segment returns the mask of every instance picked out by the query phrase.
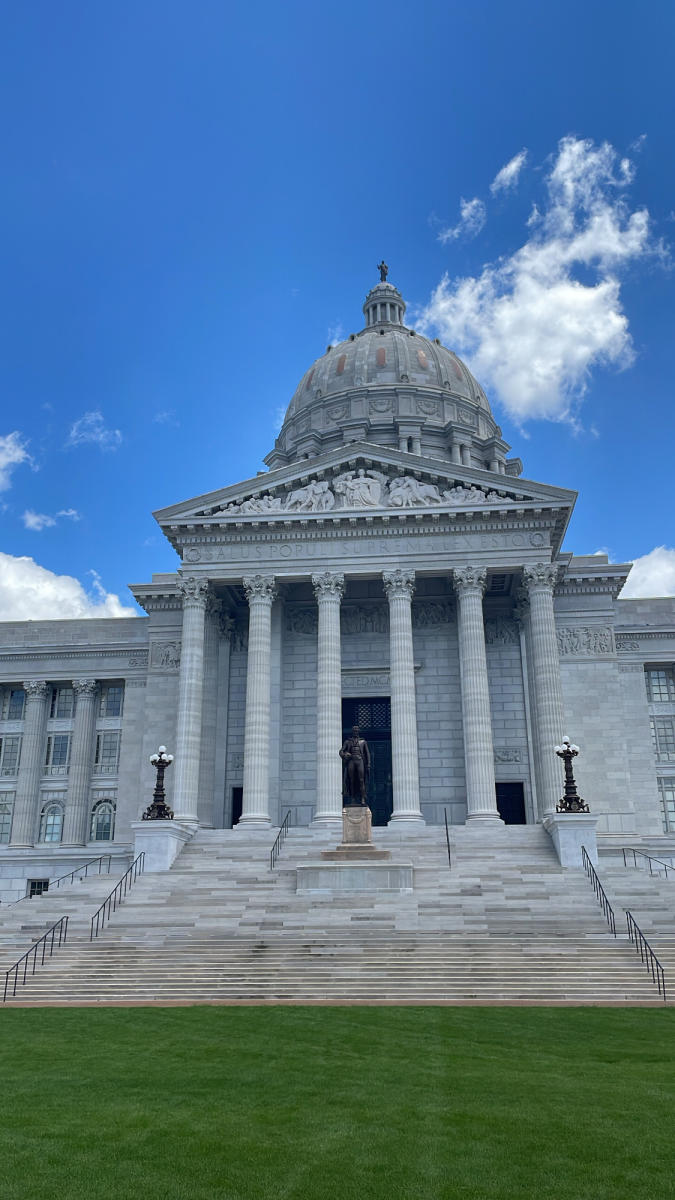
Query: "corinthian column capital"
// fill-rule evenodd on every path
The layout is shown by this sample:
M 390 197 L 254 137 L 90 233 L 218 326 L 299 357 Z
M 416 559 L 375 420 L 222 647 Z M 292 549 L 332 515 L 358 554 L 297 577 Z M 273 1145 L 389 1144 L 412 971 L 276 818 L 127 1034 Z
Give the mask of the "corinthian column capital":
M 39 698 L 45 698 L 47 691 L 47 682 L 44 680 L 33 680 L 31 681 L 25 681 L 22 685 L 28 699 Z
M 243 587 L 249 604 L 256 600 L 269 602 L 270 606 L 276 595 L 276 582 L 274 576 L 265 576 L 258 574 L 256 576 L 243 577 Z
M 477 592 L 482 596 L 485 590 L 487 574 L 486 568 L 482 567 L 467 566 L 455 569 L 453 573 L 453 581 L 456 589 L 459 594 L 470 592 Z
M 341 599 L 344 593 L 345 585 L 344 573 L 336 573 L 324 572 L 312 575 L 312 583 L 315 595 L 319 602 L 324 599 Z
M 556 564 L 539 563 L 523 566 L 523 576 L 525 585 L 529 591 L 537 588 L 541 588 L 552 591 L 557 581 L 560 567 Z
M 383 584 L 389 600 L 400 597 L 411 600 L 415 589 L 415 571 L 407 569 L 394 569 L 396 570 L 383 572 Z
M 72 686 L 74 691 L 78 697 L 83 696 L 93 696 L 97 688 L 97 680 L 88 678 L 72 679 Z
M 190 576 L 178 577 L 176 586 L 179 593 L 182 596 L 184 608 L 191 607 L 195 607 L 205 609 L 208 593 L 209 584 L 208 580 Z

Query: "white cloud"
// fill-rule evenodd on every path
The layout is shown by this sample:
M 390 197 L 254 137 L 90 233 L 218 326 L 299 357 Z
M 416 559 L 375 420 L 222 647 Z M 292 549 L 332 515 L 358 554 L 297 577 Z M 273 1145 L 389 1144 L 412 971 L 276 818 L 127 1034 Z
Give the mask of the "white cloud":
M 284 422 L 287 410 L 287 405 L 280 405 L 275 410 L 273 421 L 273 429 L 276 434 L 278 434 L 282 427 Z
M 98 410 L 86 413 L 73 424 L 66 445 L 75 446 L 90 443 L 97 444 L 103 450 L 114 450 L 122 443 L 122 435 L 120 430 L 106 427 L 102 413 Z
M 661 546 L 634 560 L 633 566 L 626 583 L 620 594 L 621 599 L 644 597 L 675 596 L 675 549 Z
M 664 250 L 651 239 L 648 213 L 644 208 L 631 211 L 623 194 L 634 176 L 631 162 L 618 160 L 612 146 L 570 137 L 562 138 L 546 179 L 546 196 L 539 217 L 522 246 L 510 255 L 484 266 L 480 274 L 451 281 L 447 273 L 437 286 L 418 323 L 423 330 L 436 332 L 465 358 L 481 382 L 494 390 L 509 415 L 519 423 L 535 418 L 575 421 L 575 407 L 584 393 L 591 368 L 601 365 L 626 368 L 634 358 L 627 318 L 620 303 L 620 269 Z
M 152 419 L 154 423 L 172 426 L 173 427 L 179 427 L 180 422 L 177 420 L 174 409 L 168 410 L 160 410 L 155 413 Z
M 528 151 L 524 148 L 499 170 L 490 186 L 490 191 L 494 195 L 501 191 L 507 191 L 515 188 L 521 171 L 526 162 Z
M 25 510 L 22 517 L 25 528 L 29 530 L 39 532 L 46 528 L 56 526 L 58 518 L 62 517 L 77 521 L 81 519 L 76 509 L 70 509 L 60 510 L 53 516 L 49 514 L 39 513 L 29 509 Z
M 88 593 L 77 578 L 66 575 L 58 575 L 38 564 L 31 557 L 16 557 L 0 552 L 0 620 L 36 620 L 105 617 L 129 617 L 138 615 L 133 608 L 125 607 L 117 595 L 105 591 L 97 574 L 90 571 L 93 577 L 92 592 Z
M 443 229 L 438 235 L 438 240 L 445 244 L 462 236 L 473 237 L 477 235 L 485 225 L 486 217 L 486 210 L 484 204 L 479 198 L 475 197 L 470 200 L 460 199 L 460 220 L 454 227 Z
M 25 510 L 22 517 L 23 522 L 26 529 L 39 532 L 48 527 L 56 526 L 56 519 L 49 515 L 36 512 L 32 510 Z
M 345 331 L 343 325 L 338 321 L 327 329 L 327 344 L 331 346 L 337 344 L 343 340 L 345 335 Z
M 15 467 L 25 462 L 31 462 L 23 437 L 17 430 L 6 435 L 0 435 L 0 491 L 8 490 L 11 486 L 11 474 Z

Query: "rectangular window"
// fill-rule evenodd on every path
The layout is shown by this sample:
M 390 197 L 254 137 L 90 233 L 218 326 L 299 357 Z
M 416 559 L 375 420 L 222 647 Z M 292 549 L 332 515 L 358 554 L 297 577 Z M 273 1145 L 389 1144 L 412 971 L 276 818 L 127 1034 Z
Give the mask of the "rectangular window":
M 30 897 L 39 896 L 47 892 L 49 887 L 49 879 L 30 879 L 28 882 L 28 888 L 27 895 Z
M 19 766 L 21 743 L 21 735 L 12 735 L 0 738 L 0 776 L 7 777 L 13 777 L 17 775 Z
M 50 718 L 72 718 L 74 711 L 74 691 L 72 687 L 61 686 L 52 689 L 52 694 L 50 712 Z
M 13 810 L 13 805 L 15 796 L 15 792 L 2 792 L 0 795 L 0 844 L 7 844 L 10 840 Z
M 7 687 L 2 690 L 2 694 L 0 698 L 0 719 L 7 720 L 22 720 L 24 713 L 25 693 L 23 688 L 18 688 Z
M 70 734 L 54 734 L 47 737 L 47 751 L 45 769 L 45 773 L 51 775 L 62 775 L 67 774 L 69 761 L 70 739 Z
M 675 761 L 675 717 L 651 717 L 652 738 L 657 761 Z
M 658 779 L 664 833 L 675 833 L 675 776 L 668 778 L 664 777 Z
M 99 716 L 104 718 L 117 717 L 121 717 L 122 713 L 123 699 L 123 687 L 118 685 L 112 686 L 103 686 L 101 690 L 101 695 L 99 712 Z
M 645 668 L 645 675 L 648 698 L 651 703 L 675 702 L 675 668 L 670 665 L 657 668 Z
M 97 733 L 95 760 L 95 772 L 99 774 L 116 774 L 118 770 L 120 739 L 120 731 L 106 731 Z

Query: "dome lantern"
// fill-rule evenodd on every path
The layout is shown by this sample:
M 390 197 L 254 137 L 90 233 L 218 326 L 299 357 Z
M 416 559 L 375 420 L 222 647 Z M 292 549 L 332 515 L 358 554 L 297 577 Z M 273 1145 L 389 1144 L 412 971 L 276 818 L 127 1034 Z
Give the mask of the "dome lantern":
M 362 309 L 366 319 L 366 328 L 377 324 L 402 325 L 406 307 L 403 297 L 393 285 L 387 282 L 388 268 L 384 260 L 377 266 L 380 273 L 380 282 L 369 291 Z

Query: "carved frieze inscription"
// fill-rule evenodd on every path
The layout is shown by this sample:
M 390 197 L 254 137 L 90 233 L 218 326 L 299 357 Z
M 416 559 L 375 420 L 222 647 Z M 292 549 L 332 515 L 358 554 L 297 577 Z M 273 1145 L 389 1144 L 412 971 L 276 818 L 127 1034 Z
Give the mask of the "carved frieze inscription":
M 485 640 L 487 645 L 504 645 L 517 644 L 519 640 L 517 626 L 515 622 L 501 617 L 489 618 L 485 620 Z
M 560 626 L 557 631 L 558 648 L 561 656 L 601 656 L 612 655 L 614 648 L 614 640 L 611 628 L 606 626 L 585 626 L 581 627 Z
M 390 559 L 394 556 L 429 554 L 452 554 L 463 555 L 482 551 L 541 548 L 548 544 L 548 537 L 543 531 L 429 534 L 412 536 L 395 534 L 387 537 L 375 534 L 339 538 L 275 541 L 265 539 L 258 542 L 232 540 L 225 544 L 210 544 L 206 546 L 188 546 L 183 553 L 184 561 L 191 563 L 199 562 L 236 564 L 237 562 L 319 560 L 333 557 L 340 560 L 382 556 Z
M 341 608 L 341 632 L 343 636 L 366 633 L 375 634 L 389 634 L 389 611 L 387 602 L 362 605 L 343 604 Z M 413 627 L 422 629 L 446 623 L 452 620 L 453 610 L 450 602 L 442 601 L 421 600 L 413 603 L 412 610 L 412 619 Z M 292 633 L 304 635 L 316 635 L 318 626 L 317 606 L 303 606 L 289 609 L 286 622 L 287 630 Z
M 516 764 L 522 762 L 522 752 L 519 748 L 507 747 L 494 747 L 494 761 L 498 764 Z

